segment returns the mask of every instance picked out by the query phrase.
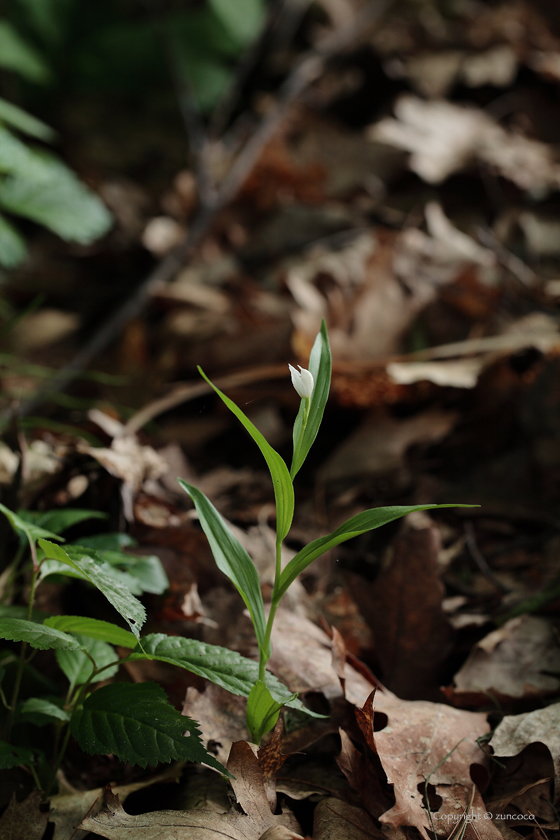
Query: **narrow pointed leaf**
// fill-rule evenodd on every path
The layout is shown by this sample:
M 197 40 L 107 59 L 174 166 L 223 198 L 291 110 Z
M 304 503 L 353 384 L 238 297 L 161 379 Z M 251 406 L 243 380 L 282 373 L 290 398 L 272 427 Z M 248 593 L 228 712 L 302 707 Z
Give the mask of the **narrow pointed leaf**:
M 70 725 L 73 734 L 82 750 L 90 754 L 101 754 L 112 753 L 122 760 L 144 767 L 162 762 L 181 760 L 205 763 L 224 773 L 228 773 L 219 762 L 204 749 L 196 723 L 176 710 L 168 701 L 164 690 L 158 684 L 146 682 L 135 684 L 118 683 L 102 687 L 89 696 L 78 711 L 72 717 Z
M 230 410 L 240 421 L 258 446 L 268 465 L 273 484 L 276 504 L 277 526 L 277 539 L 280 543 L 286 536 L 291 526 L 294 510 L 294 492 L 291 478 L 284 460 L 270 445 L 254 425 L 238 407 L 209 380 L 200 367 L 198 367 L 200 374 L 210 385 Z
M 39 544 L 47 558 L 52 558 L 78 571 L 93 585 L 102 593 L 128 624 L 133 634 L 139 639 L 140 630 L 146 619 L 146 613 L 143 606 L 121 582 L 101 569 L 96 559 L 88 554 L 86 549 L 70 545 L 66 550 L 44 539 L 40 539 Z
M 77 650 L 82 646 L 76 638 L 61 631 L 35 622 L 22 619 L 10 618 L 0 618 L 0 638 L 18 642 L 21 641 L 26 642 L 32 647 L 43 650 L 50 649 L 58 649 Z
M 103 621 L 97 619 L 79 616 L 52 616 L 46 619 L 44 624 L 66 633 L 80 634 L 112 644 L 133 649 L 137 643 L 136 637 L 128 631 L 112 623 Z
M 252 559 L 236 537 L 231 532 L 223 519 L 216 509 L 203 493 L 179 478 L 179 483 L 192 499 L 196 507 L 202 527 L 208 539 L 217 567 L 235 584 L 251 615 L 259 647 L 263 648 L 266 625 L 263 601 L 258 573 Z
M 398 519 L 412 512 L 442 508 L 479 507 L 475 505 L 432 504 L 428 505 L 383 507 L 367 510 L 351 518 L 332 533 L 311 542 L 296 554 L 284 569 L 281 575 L 277 596 L 281 597 L 300 573 L 316 559 L 330 549 L 345 541 Z
M 142 638 L 141 643 L 130 655 L 129 660 L 153 659 L 171 664 L 189 671 L 207 679 L 236 695 L 248 697 L 258 678 L 259 667 L 257 662 L 246 658 L 236 652 L 222 647 L 211 645 L 192 639 L 162 634 L 151 634 Z M 310 711 L 272 674 L 266 673 L 266 684 L 273 698 L 282 705 L 286 705 L 313 716 L 322 717 Z
M 305 403 L 303 399 L 293 429 L 294 451 L 290 474 L 292 481 L 303 464 L 315 440 L 319 430 L 330 389 L 332 361 L 331 354 L 325 322 L 323 321 L 310 355 L 309 368 L 314 380 L 314 388 L 310 400 L 308 419 L 302 434 L 303 419 L 305 408 Z

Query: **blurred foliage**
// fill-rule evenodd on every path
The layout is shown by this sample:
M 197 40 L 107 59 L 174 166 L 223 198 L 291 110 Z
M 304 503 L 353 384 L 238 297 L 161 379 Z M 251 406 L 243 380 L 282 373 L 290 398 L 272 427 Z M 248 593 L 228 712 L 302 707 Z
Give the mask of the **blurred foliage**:
M 52 141 L 55 134 L 46 123 L 28 114 L 28 109 L 38 113 L 51 123 L 60 90 L 75 96 L 108 96 L 131 95 L 143 98 L 170 90 L 169 61 L 184 88 L 190 91 L 202 112 L 212 108 L 228 88 L 236 63 L 243 50 L 257 36 L 264 23 L 266 0 L 217 0 L 155 3 L 150 0 L 118 0 L 108 3 L 91 0 L 6 0 L 0 20 L 0 89 L 19 104 L 0 97 L 0 209 L 11 216 L 21 216 L 42 225 L 66 240 L 87 244 L 107 232 L 112 218 L 101 201 L 53 154 L 18 137 L 20 133 L 40 141 Z M 0 213 L 0 263 L 6 267 L 16 266 L 26 255 L 25 239 L 8 218 Z

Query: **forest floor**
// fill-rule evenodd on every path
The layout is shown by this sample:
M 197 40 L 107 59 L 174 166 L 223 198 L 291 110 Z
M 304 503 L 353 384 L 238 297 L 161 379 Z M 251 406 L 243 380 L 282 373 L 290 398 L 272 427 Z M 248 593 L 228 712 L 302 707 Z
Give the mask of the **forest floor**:
M 201 488 L 232 527 L 258 567 L 266 602 L 274 575 L 274 494 L 262 457 L 239 424 L 198 375 L 197 365 L 236 402 L 282 456 L 291 457 L 291 428 L 300 403 L 289 381 L 288 362 L 304 366 L 324 317 L 334 357 L 331 394 L 317 441 L 296 481 L 296 516 L 285 545 L 285 558 L 361 511 L 377 506 L 464 503 L 480 507 L 420 513 L 341 545 L 310 566 L 288 592 L 275 624 L 270 670 L 324 719 L 287 712 L 264 752 L 248 748 L 244 700 L 187 672 L 156 662 L 128 662 L 121 680 L 158 682 L 176 707 L 198 722 L 204 744 L 237 777 L 231 785 L 215 771 L 194 765 L 141 769 L 70 747 L 47 813 L 24 770 L 2 771 L 1 807 L 18 795 L 0 819 L 6 837 L 30 840 L 95 837 L 143 840 L 202 838 L 379 838 L 554 839 L 559 833 L 560 760 L 560 26 L 553 4 L 530 2 L 463 3 L 444 13 L 436 3 L 392 7 L 371 27 L 356 26 L 358 1 L 320 0 L 324 17 L 302 23 L 298 45 L 255 57 L 236 105 L 234 141 L 256 142 L 253 158 L 232 177 L 232 145 L 209 139 L 188 166 L 180 161 L 187 139 L 139 116 L 130 150 L 122 147 L 126 110 L 111 122 L 98 101 L 83 102 L 78 117 L 65 114 L 72 163 L 102 196 L 116 217 L 112 233 L 88 248 L 62 244 L 49 234 L 33 233 L 30 259 L 12 275 L 2 294 L 25 316 L 3 340 L 4 414 L 19 405 L 0 446 L 2 501 L 9 507 L 40 511 L 72 507 L 100 511 L 108 519 L 77 525 L 66 535 L 75 541 L 91 533 L 126 532 L 136 541 L 135 555 L 158 556 L 171 584 L 164 593 L 145 596 L 149 632 L 199 639 L 256 658 L 256 644 L 242 599 L 220 571 L 177 477 Z M 112 619 L 80 584 L 45 583 L 38 591 L 37 610 Z M 269 80 L 302 78 L 301 56 L 320 62 L 309 82 L 290 93 Z M 34 664 L 53 680 L 53 660 L 46 654 Z M 203 199 L 207 177 L 218 183 L 217 198 Z M 318 45 L 334 38 L 324 61 Z M 102 338 L 110 312 L 120 313 Z

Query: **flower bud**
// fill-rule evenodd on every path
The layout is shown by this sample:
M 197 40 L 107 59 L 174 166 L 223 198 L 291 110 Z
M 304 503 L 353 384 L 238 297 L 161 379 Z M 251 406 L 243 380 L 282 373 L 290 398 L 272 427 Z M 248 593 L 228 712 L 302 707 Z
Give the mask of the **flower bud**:
M 292 365 L 289 365 L 291 375 L 292 383 L 297 393 L 302 399 L 311 397 L 313 391 L 314 385 L 313 377 L 310 371 L 299 366 L 299 371 L 295 369 Z

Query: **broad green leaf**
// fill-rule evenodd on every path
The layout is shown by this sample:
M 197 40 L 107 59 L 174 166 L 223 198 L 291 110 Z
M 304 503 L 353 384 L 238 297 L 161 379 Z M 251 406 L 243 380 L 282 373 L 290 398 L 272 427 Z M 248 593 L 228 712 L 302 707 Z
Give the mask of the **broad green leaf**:
M 42 160 L 42 167 L 39 178 L 36 173 L 14 174 L 7 177 L 0 183 L 0 206 L 8 212 L 28 218 L 46 227 L 65 240 L 88 244 L 97 239 L 108 231 L 112 223 L 111 215 L 99 197 L 89 190 L 67 166 L 51 155 L 35 152 L 34 156 Z
M 27 253 L 27 247 L 24 240 L 17 230 L 10 224 L 4 216 L 0 214 L 0 264 L 6 268 L 13 268 L 22 262 Z
M 294 493 L 292 481 L 284 460 L 268 443 L 264 437 L 232 400 L 215 387 L 199 366 L 198 371 L 247 430 L 259 448 L 267 463 L 273 482 L 276 506 L 277 526 L 277 539 L 280 543 L 287 535 L 291 526 L 294 510 Z
M 265 18 L 265 8 L 263 0 L 224 0 L 209 0 L 211 8 L 232 36 L 241 46 L 245 46 L 258 36 L 264 24 Z
M 306 400 L 302 400 L 294 425 L 293 433 L 294 451 L 290 474 L 292 481 L 304 462 L 317 436 L 323 416 L 330 389 L 332 361 L 326 326 L 323 321 L 310 355 L 309 368 L 314 380 L 314 388 L 310 400 L 308 416 L 306 425 L 302 432 Z
M 80 539 L 80 544 L 85 547 L 98 551 L 106 550 L 109 551 L 119 551 L 124 548 L 135 546 L 138 542 L 127 533 L 110 532 L 92 535 Z
M 52 700 L 47 698 L 41 698 L 33 697 L 23 702 L 19 708 L 17 718 L 18 722 L 30 722 L 40 726 L 51 723 L 55 720 L 66 722 L 70 720 L 70 716 L 68 712 Z
M 76 650 L 81 647 L 80 643 L 72 636 L 53 628 L 22 619 L 8 618 L 0 618 L 0 637 L 8 640 L 26 642 L 33 647 L 41 650 L 52 649 L 63 649 Z
M 119 646 L 134 649 L 137 643 L 136 637 L 128 631 L 114 624 L 89 617 L 58 615 L 45 619 L 45 625 L 69 634 L 78 634 Z
M 49 81 L 51 75 L 48 67 L 38 52 L 23 39 L 10 23 L 4 20 L 0 20 L 0 67 L 17 72 L 29 81 L 37 83 L 45 83 Z
M 345 541 L 398 519 L 412 512 L 444 508 L 473 507 L 479 507 L 475 505 L 432 504 L 428 505 L 383 507 L 367 510 L 351 518 L 332 533 L 311 542 L 296 554 L 284 569 L 281 575 L 277 595 L 281 598 L 293 581 L 316 559 L 330 549 Z
M 142 767 L 175 760 L 184 760 L 208 764 L 223 773 L 228 773 L 217 760 L 204 749 L 196 723 L 176 710 L 168 701 L 163 688 L 153 683 L 146 682 L 134 684 L 120 683 L 101 687 L 85 700 L 81 709 L 73 714 L 70 725 L 73 734 L 82 750 L 90 754 L 114 753 L 120 759 Z M 189 737 L 183 736 L 186 730 Z
M 66 551 L 59 546 L 42 539 L 38 541 L 47 558 L 51 558 L 65 564 L 83 574 L 83 576 L 101 592 L 125 620 L 136 637 L 139 638 L 140 630 L 146 619 L 146 613 L 143 606 L 121 583 L 101 569 L 95 559 L 85 553 L 85 549 L 69 546 Z
M 131 660 L 154 659 L 175 665 L 203 677 L 237 695 L 248 697 L 258 678 L 259 667 L 257 662 L 250 660 L 231 650 L 208 644 L 192 639 L 162 634 L 151 634 L 141 639 L 142 648 L 137 647 L 130 656 Z M 266 683 L 275 700 L 312 716 L 321 717 L 311 712 L 272 674 L 266 673 Z
M 63 538 L 52 532 L 25 520 L 15 513 L 7 508 L 2 504 L 0 504 L 0 510 L 8 519 L 12 527 L 18 534 L 23 535 L 31 541 L 34 541 L 40 538 L 45 538 L 57 540 L 63 540 Z
M 274 727 L 278 719 L 283 704 L 277 702 L 272 696 L 266 684 L 262 681 L 258 680 L 253 687 L 249 696 L 247 706 L 247 727 L 251 735 L 252 742 L 260 744 L 262 737 Z
M 34 756 L 32 750 L 22 747 L 12 745 L 0 740 L 0 770 L 5 769 L 10 769 L 19 765 L 30 765 L 34 763 Z
M 93 664 L 84 651 L 86 650 L 95 662 L 98 669 L 116 663 L 111 667 L 107 668 L 91 681 L 96 682 L 113 677 L 118 672 L 118 657 L 113 647 L 105 642 L 76 633 L 76 638 L 79 642 L 82 649 L 77 651 L 60 650 L 56 652 L 57 663 L 69 681 L 71 689 L 84 683 L 90 678 L 93 670 Z
M 4 126 L 0 124 L 0 172 L 27 177 L 31 179 L 43 179 L 45 175 L 45 165 L 43 157 L 35 152 Z
M 216 509 L 203 493 L 179 478 L 179 483 L 192 499 L 196 507 L 202 527 L 209 542 L 217 567 L 235 584 L 251 615 L 259 648 L 263 649 L 266 626 L 263 601 L 258 573 L 254 564 L 246 550 L 231 532 L 223 519 Z
M 96 555 L 112 567 L 119 568 L 126 573 L 131 581 L 131 591 L 135 594 L 146 592 L 153 594 L 161 594 L 169 588 L 169 581 L 159 558 L 155 555 L 143 556 L 127 554 L 120 550 L 104 549 L 96 549 Z M 80 540 L 81 545 L 85 544 Z
M 0 97 L 0 122 L 3 122 L 24 133 L 41 140 L 46 141 L 52 140 L 56 137 L 56 132 L 46 124 L 12 103 Z
M 45 512 L 18 510 L 18 514 L 21 519 L 29 523 L 49 530 L 57 534 L 61 533 L 79 523 L 92 519 L 106 519 L 107 515 L 101 512 L 81 509 L 67 508 L 56 509 Z

